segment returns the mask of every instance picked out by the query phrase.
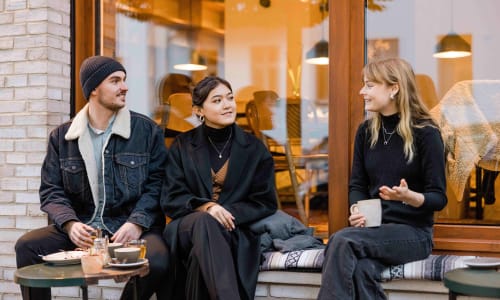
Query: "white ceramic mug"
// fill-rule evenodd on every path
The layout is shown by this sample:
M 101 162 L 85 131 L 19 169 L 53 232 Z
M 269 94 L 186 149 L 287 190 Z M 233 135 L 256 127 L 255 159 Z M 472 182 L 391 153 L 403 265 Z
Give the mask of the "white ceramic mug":
M 366 221 L 365 222 L 365 227 L 376 227 L 381 225 L 382 215 L 381 199 L 369 199 L 367 200 L 361 200 L 351 206 L 350 209 L 351 214 L 355 213 L 356 211 L 361 214 L 365 216 Z

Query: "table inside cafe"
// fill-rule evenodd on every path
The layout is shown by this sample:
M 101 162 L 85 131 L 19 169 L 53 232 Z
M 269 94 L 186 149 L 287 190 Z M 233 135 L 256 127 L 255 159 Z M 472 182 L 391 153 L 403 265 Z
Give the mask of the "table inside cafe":
M 131 279 L 134 287 L 134 299 L 137 299 L 136 281 L 138 277 L 143 277 L 149 273 L 149 264 L 146 263 L 135 267 L 124 268 L 112 267 L 104 267 L 101 272 L 94 274 L 84 274 L 81 264 L 61 265 L 55 265 L 47 263 L 42 263 L 21 268 L 17 270 L 14 275 L 14 281 L 22 286 L 35 287 L 47 287 L 45 288 L 56 287 L 80 286 L 82 290 L 82 299 L 88 300 L 88 286 L 98 284 L 99 280 L 112 279 L 116 282 L 124 282 Z

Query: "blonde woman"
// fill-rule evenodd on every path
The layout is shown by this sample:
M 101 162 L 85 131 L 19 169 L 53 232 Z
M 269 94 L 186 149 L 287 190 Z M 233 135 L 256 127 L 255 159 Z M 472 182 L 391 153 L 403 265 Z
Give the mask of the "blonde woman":
M 433 212 L 443 209 L 447 202 L 446 192 L 444 147 L 439 130 L 417 94 L 414 72 L 406 61 L 396 58 L 392 58 L 368 63 L 363 70 L 364 85 L 360 92 L 365 102 L 365 109 L 372 113 L 373 117 L 361 123 L 356 135 L 352 171 L 349 187 L 349 201 L 350 205 L 364 199 L 380 198 L 382 203 L 382 225 L 378 227 L 365 227 L 365 216 L 357 211 L 350 215 L 349 220 L 351 227 L 345 228 L 331 236 L 325 254 L 321 287 L 318 299 L 387 299 L 379 283 L 381 271 L 388 266 L 424 259 L 432 252 Z

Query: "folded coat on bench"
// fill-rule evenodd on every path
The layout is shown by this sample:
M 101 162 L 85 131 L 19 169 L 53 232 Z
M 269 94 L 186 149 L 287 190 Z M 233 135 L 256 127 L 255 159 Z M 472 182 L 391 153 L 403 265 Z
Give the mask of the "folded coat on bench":
M 383 271 L 382 276 L 382 280 L 405 279 L 430 280 L 440 281 L 444 278 L 444 273 L 454 269 L 466 267 L 464 261 L 476 257 L 474 256 L 438 255 L 431 255 L 426 259 L 408 263 L 401 265 L 390 266 Z M 311 249 L 307 250 L 290 251 L 285 253 L 279 252 L 264 252 L 264 259 L 260 267 L 260 271 L 279 270 L 313 272 L 321 272 L 324 257 L 323 253 L 325 249 Z

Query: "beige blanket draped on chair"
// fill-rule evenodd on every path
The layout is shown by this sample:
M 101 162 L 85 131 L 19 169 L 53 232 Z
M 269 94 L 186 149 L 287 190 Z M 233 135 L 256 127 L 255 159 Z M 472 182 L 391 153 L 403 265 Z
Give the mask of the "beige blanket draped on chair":
M 471 80 L 456 83 L 445 95 L 438 105 L 432 109 L 431 113 L 441 128 L 443 138 L 447 152 L 447 169 L 448 185 L 459 201 L 462 201 L 465 188 L 471 172 L 476 165 L 489 170 L 498 170 L 500 157 L 500 80 Z

